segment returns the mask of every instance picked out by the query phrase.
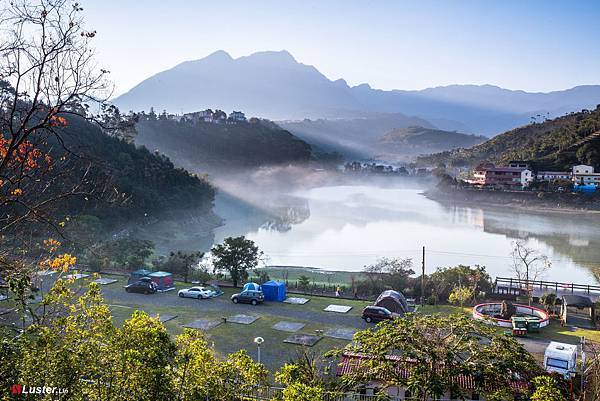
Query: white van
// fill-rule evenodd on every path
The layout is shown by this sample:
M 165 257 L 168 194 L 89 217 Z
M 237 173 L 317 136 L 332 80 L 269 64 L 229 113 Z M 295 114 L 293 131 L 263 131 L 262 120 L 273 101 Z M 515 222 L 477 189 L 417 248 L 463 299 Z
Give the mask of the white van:
M 576 372 L 577 362 L 577 345 L 567 344 L 552 341 L 545 350 L 544 359 L 544 367 L 547 372 L 551 373 L 555 372 L 561 374 L 566 380 L 574 376 Z

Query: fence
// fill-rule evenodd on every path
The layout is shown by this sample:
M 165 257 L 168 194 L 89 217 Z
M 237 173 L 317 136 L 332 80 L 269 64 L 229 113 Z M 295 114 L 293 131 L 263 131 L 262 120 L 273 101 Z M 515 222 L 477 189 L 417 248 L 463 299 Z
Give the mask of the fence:
M 417 397 L 391 396 L 383 394 L 369 395 L 352 392 L 326 392 L 322 394 L 321 401 L 420 401 L 423 399 Z M 274 401 L 282 399 L 283 392 L 283 388 L 266 386 L 264 387 L 258 387 L 246 392 L 240 396 L 243 401 Z M 429 401 L 450 401 L 454 400 L 469 401 L 469 399 L 444 397 L 444 398 L 429 399 Z
M 552 290 L 556 293 L 562 292 L 563 293 L 567 292 L 574 293 L 576 292 L 589 294 L 594 293 L 600 294 L 600 285 L 581 284 L 556 282 L 539 280 L 527 280 L 516 278 L 511 278 L 499 277 L 495 279 L 494 291 L 498 293 L 505 293 L 517 295 L 521 295 L 521 292 L 533 291 L 534 290 L 539 289 L 539 291 Z

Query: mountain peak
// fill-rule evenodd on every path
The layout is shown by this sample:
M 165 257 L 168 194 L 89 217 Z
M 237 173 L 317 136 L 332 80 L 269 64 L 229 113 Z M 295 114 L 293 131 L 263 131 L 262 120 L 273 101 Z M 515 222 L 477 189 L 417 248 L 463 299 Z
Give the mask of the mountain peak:
M 286 50 L 281 50 L 279 51 L 264 51 L 253 53 L 249 55 L 244 57 L 240 57 L 240 59 L 258 59 L 272 61 L 286 62 L 297 63 L 296 59 Z
M 205 60 L 208 59 L 230 60 L 234 60 L 233 59 L 230 54 L 223 50 L 218 50 L 205 57 Z

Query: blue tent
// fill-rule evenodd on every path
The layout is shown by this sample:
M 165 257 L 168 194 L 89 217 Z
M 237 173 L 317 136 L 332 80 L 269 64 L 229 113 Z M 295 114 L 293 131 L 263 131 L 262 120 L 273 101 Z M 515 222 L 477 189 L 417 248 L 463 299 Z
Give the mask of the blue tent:
M 134 283 L 138 281 L 143 277 L 145 277 L 149 276 L 152 272 L 148 270 L 144 269 L 141 269 L 131 272 L 131 276 L 128 280 L 128 284 L 130 284 Z
M 595 185 L 575 185 L 573 188 L 573 192 L 590 193 L 594 193 L 598 190 L 597 189 Z
M 268 281 L 262 285 L 262 288 L 264 295 L 266 301 L 272 301 L 281 302 L 286 299 L 286 285 L 282 282 L 272 281 Z
M 252 283 L 246 283 L 244 286 L 242 291 L 262 291 L 261 287 L 259 284 L 251 282 Z

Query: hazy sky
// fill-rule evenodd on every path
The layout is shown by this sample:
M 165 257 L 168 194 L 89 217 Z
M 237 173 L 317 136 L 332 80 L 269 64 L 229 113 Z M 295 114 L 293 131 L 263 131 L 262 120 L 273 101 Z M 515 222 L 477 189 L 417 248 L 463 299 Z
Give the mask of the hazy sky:
M 382 89 L 416 89 L 457 83 L 492 84 L 507 88 L 531 91 L 550 91 L 582 84 L 600 84 L 600 1 L 517 0 L 423 1 L 279 0 L 214 1 L 174 0 L 82 0 L 88 27 L 99 31 L 94 43 L 103 66 L 111 70 L 118 95 L 149 76 L 186 60 L 199 59 L 221 48 L 236 57 L 264 50 L 288 50 L 300 62 L 313 65 L 331 79 L 345 78 L 351 86 L 365 82 Z

